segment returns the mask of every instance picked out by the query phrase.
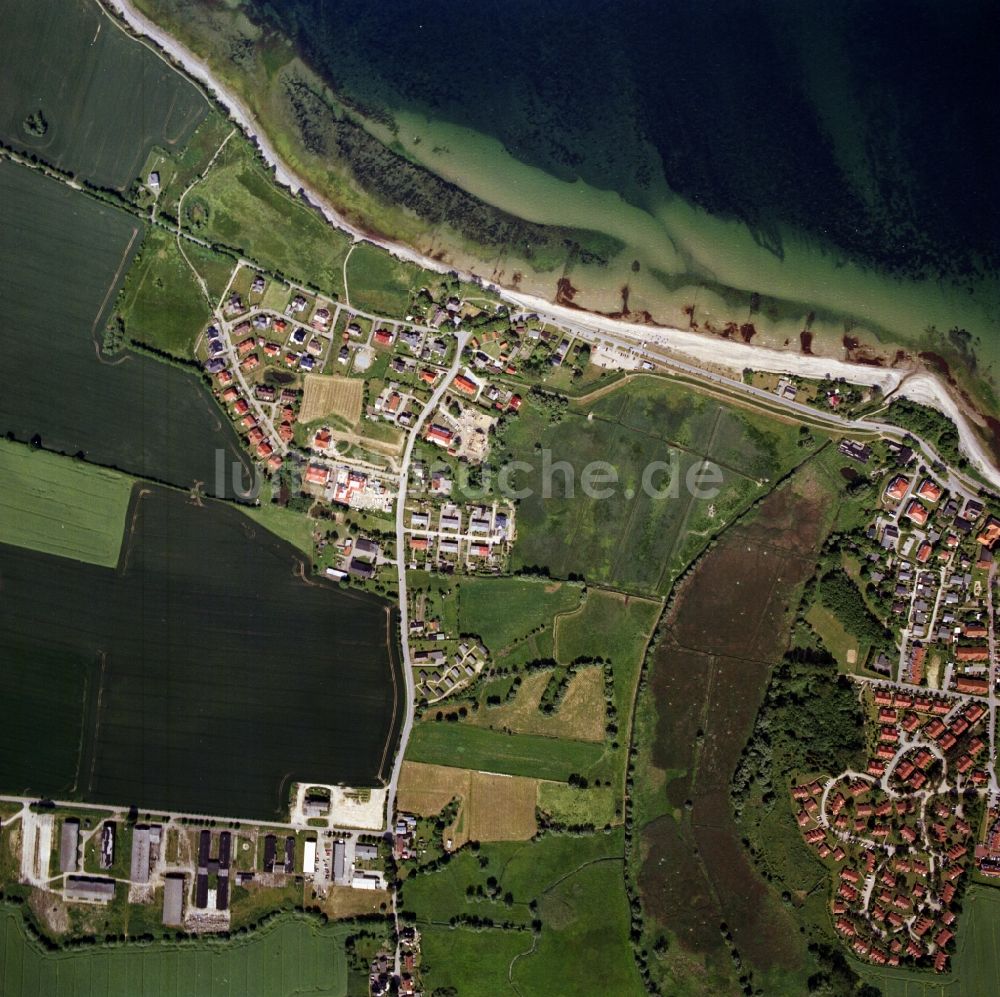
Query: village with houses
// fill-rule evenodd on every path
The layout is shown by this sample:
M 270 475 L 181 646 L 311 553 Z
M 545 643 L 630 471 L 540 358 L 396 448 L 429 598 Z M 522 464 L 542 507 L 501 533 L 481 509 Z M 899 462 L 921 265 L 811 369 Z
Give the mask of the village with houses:
M 836 931 L 857 957 L 877 965 L 928 967 L 941 974 L 949 969 L 964 888 L 970 882 L 1000 877 L 1000 792 L 996 772 L 996 744 L 995 549 L 1000 536 L 1000 518 L 945 467 L 928 468 L 910 446 L 892 441 L 870 444 L 842 439 L 839 452 L 864 470 L 879 490 L 879 512 L 852 546 L 868 602 L 891 637 L 850 668 L 864 707 L 868 767 L 831 776 L 804 772 L 790 791 L 790 803 L 805 842 L 830 871 L 833 886 L 830 910 Z
M 995 773 L 996 662 L 992 595 L 1000 520 L 947 466 L 922 464 L 920 453 L 903 442 L 840 440 L 838 449 L 879 491 L 878 513 L 855 543 L 868 598 L 892 637 L 852 664 L 871 732 L 868 769 L 829 777 L 813 773 L 790 791 L 796 820 L 805 840 L 835 879 L 830 909 L 835 929 L 858 957 L 877 964 L 948 968 L 963 883 L 973 876 L 1000 877 L 1000 792 Z M 458 474 L 487 460 L 497 419 L 515 417 L 522 402 L 521 365 L 554 367 L 572 357 L 573 340 L 509 316 L 469 339 L 460 355 L 455 330 L 471 316 L 461 300 L 423 301 L 423 313 L 389 321 L 292 289 L 271 309 L 265 279 L 237 268 L 219 321 L 206 331 L 204 363 L 252 453 L 275 482 L 290 461 L 300 469 L 304 494 L 333 510 L 361 510 L 389 516 L 398 503 L 404 439 L 417 428 L 397 539 L 347 535 L 331 543 L 324 573 L 334 581 L 367 584 L 388 564 L 437 574 L 502 573 L 516 538 L 516 506 L 503 500 L 465 500 Z M 418 591 L 409 598 L 408 628 L 417 695 L 424 704 L 436 703 L 476 680 L 490 654 L 480 641 L 449 632 Z M 610 344 L 597 344 L 588 358 L 598 365 L 623 366 Z M 394 841 L 397 858 L 405 857 L 412 818 L 400 817 Z M 387 966 L 372 964 L 372 993 L 388 983 Z M 798 387 L 785 378 L 774 389 L 783 401 L 795 401 Z M 817 398 L 836 409 L 842 398 L 836 389 Z M 321 868 L 342 868 L 334 854 L 322 857 Z
M 261 502 L 294 503 L 334 529 L 316 528 L 316 570 L 333 582 L 387 590 L 402 558 L 406 570 L 448 575 L 505 573 L 516 536 L 515 503 L 491 495 L 473 499 L 469 483 L 488 456 L 499 419 L 516 417 L 522 403 L 523 377 L 527 370 L 554 370 L 569 359 L 589 356 L 589 347 L 548 329 L 532 315 L 511 316 L 503 306 L 477 307 L 449 295 L 436 303 L 426 291 L 416 296 L 405 319 L 385 319 L 276 281 L 241 263 L 236 267 L 217 313 L 199 341 L 198 354 L 219 402 L 227 412 L 266 483 Z M 484 646 L 438 630 L 418 616 L 411 620 L 417 693 L 431 703 L 473 682 L 488 660 Z M 391 521 L 399 502 L 402 455 L 412 434 L 414 458 L 408 462 L 400 532 Z M 456 329 L 471 322 L 474 330 L 460 355 Z

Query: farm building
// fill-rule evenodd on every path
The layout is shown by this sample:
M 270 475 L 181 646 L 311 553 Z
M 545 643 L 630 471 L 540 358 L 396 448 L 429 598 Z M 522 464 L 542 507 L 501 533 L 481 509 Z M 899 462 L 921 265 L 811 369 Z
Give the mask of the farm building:
M 308 839 L 304 844 L 303 872 L 307 875 L 314 875 L 316 866 L 316 859 L 317 843 L 315 839 Z
M 165 926 L 178 926 L 182 923 L 183 903 L 185 880 L 184 875 L 170 875 L 165 878 L 163 912 L 162 919 Z
M 333 871 L 334 881 L 339 884 L 346 884 L 346 846 L 344 840 L 339 840 L 335 842 L 333 860 Z
M 75 818 L 67 818 L 62 825 L 60 844 L 60 872 L 67 873 L 73 873 L 77 871 L 78 861 L 79 831 L 79 821 Z
M 145 883 L 149 882 L 150 864 L 150 828 L 145 825 L 138 825 L 134 828 L 132 843 L 130 879 L 133 883 Z
M 109 903 L 114 897 L 116 881 L 97 877 L 77 876 L 70 875 L 67 879 L 65 898 L 69 900 L 78 900 L 103 903 Z
M 363 538 L 357 540 L 354 546 L 354 556 L 360 558 L 371 561 L 375 561 L 380 553 L 380 548 L 378 544 L 373 541 Z
M 102 828 L 101 837 L 101 847 L 100 862 L 101 868 L 105 869 L 110 868 L 114 861 L 116 833 L 116 824 L 112 821 L 106 821 Z
M 360 889 L 375 890 L 383 888 L 382 876 L 378 873 L 372 873 L 360 872 L 353 875 L 351 882 L 351 886 L 356 889 Z

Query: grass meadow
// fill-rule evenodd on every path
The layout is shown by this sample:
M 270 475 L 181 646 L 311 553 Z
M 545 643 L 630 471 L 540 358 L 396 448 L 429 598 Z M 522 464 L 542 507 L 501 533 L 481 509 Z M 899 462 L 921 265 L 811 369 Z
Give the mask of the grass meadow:
M 402 908 L 413 913 L 424 938 L 425 984 L 429 990 L 468 981 L 460 993 L 500 994 L 513 982 L 511 993 L 542 994 L 608 993 L 629 995 L 643 992 L 628 941 L 629 915 L 623 884 L 623 836 L 621 831 L 583 836 L 546 834 L 530 842 L 483 843 L 477 853 L 467 849 L 455 854 L 447 865 L 430 873 L 415 873 L 403 883 Z M 441 926 L 454 916 L 487 917 L 497 922 L 511 922 L 515 928 L 484 933 Z M 492 942 L 483 954 L 476 977 L 465 977 L 468 971 L 455 953 L 479 951 L 478 940 L 484 936 Z M 534 917 L 541 921 L 541 931 L 534 946 L 526 929 Z M 488 898 L 490 880 L 495 879 L 497 900 Z
M 532 936 L 529 930 L 476 930 L 435 925 L 428 925 L 422 929 L 421 975 L 431 992 L 456 993 L 466 997 L 517 997 L 518 993 L 508 980 L 508 972 L 512 963 L 532 948 Z
M 0 498 L 0 542 L 11 544 L 109 567 L 117 565 L 125 527 L 126 517 L 133 481 L 125 475 L 1 440 L 0 445 L 0 479 L 5 483 Z
M 589 400 L 572 401 L 562 418 L 553 422 L 543 404 L 529 396 L 518 417 L 507 426 L 496 449 L 503 458 L 531 463 L 533 470 L 514 473 L 514 487 L 532 490 L 518 505 L 519 542 L 514 552 L 514 568 L 545 566 L 554 577 L 581 576 L 592 584 L 650 595 L 666 594 L 675 576 L 727 523 L 767 490 L 766 482 L 803 457 L 794 428 L 772 420 L 766 430 L 753 417 L 689 389 L 654 378 L 640 378 Z M 581 488 L 583 469 L 592 461 L 610 461 L 619 478 L 610 497 L 593 500 Z M 707 458 L 717 464 L 723 482 L 714 498 L 694 498 L 684 482 Z M 654 498 L 643 487 L 644 470 L 658 460 L 676 467 L 676 493 Z M 556 470 L 551 475 L 552 486 L 546 496 L 543 452 L 548 450 L 552 466 L 565 460 L 573 469 L 572 481 Z M 669 477 L 659 471 L 651 477 L 654 488 L 665 488 Z
M 438 283 L 441 278 L 410 263 L 398 259 L 370 243 L 362 242 L 354 246 L 347 264 L 347 277 L 351 306 L 378 314 L 399 318 L 404 316 L 413 293 L 428 285 Z
M 460 632 L 477 634 L 495 656 L 543 627 L 551 629 L 555 615 L 576 609 L 580 604 L 583 593 L 582 587 L 576 584 L 526 577 L 493 578 L 468 577 L 457 583 Z
M 351 243 L 350 237 L 329 225 L 318 212 L 276 185 L 243 135 L 231 139 L 207 175 L 185 198 L 183 224 L 201 238 L 226 244 L 263 266 L 338 297 L 343 296 L 343 263 Z
M 18 42 L 4 47 L 5 86 L 0 93 L 0 139 L 101 187 L 125 189 L 137 178 L 153 146 L 179 151 L 208 111 L 208 103 L 201 93 L 154 51 L 136 43 L 90 0 L 36 0 L 28 5 L 14 0 L 1 0 L 0 9 L 5 39 Z M 31 134 L 24 120 L 40 111 L 46 123 L 43 135 Z
M 211 309 L 190 267 L 181 255 L 174 234 L 156 227 L 149 231 L 129 273 L 116 309 L 124 320 L 128 337 L 176 356 L 187 358 L 193 357 L 195 341 L 212 318 Z M 231 260 L 202 247 L 186 243 L 185 251 L 196 267 L 201 263 L 205 271 L 214 278 L 209 284 L 215 301 L 220 297 L 234 265 Z

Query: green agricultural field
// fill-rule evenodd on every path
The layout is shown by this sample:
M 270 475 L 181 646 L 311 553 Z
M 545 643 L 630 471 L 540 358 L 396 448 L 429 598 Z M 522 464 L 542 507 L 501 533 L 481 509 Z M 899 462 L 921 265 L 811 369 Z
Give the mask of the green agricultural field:
M 6 545 L 0 546 L 0 638 L 15 684 L 5 693 L 18 720 L 0 728 L 0 790 L 23 790 L 29 779 L 33 793 L 56 796 L 75 784 L 74 794 L 89 802 L 120 804 L 139 801 L 144 807 L 267 819 L 286 812 L 290 781 L 378 786 L 391 763 L 399 725 L 401 680 L 388 638 L 389 615 L 383 600 L 303 578 L 301 553 L 245 518 L 233 505 L 210 501 L 193 504 L 185 492 L 149 485 L 137 502 L 120 568 L 113 570 Z M 32 763 L 38 745 L 54 756 L 42 766 Z
M 604 745 L 587 742 L 563 740 L 532 735 L 510 735 L 467 724 L 425 721 L 415 726 L 405 754 L 408 760 L 463 768 L 565 781 L 573 773 L 587 775 L 602 760 Z
M 455 985 L 461 993 L 504 994 L 510 978 L 516 987 L 510 992 L 524 995 L 579 994 L 597 992 L 626 996 L 642 992 L 628 937 L 629 915 L 623 880 L 623 833 L 619 831 L 579 836 L 548 833 L 532 841 L 482 844 L 477 852 L 464 848 L 445 866 L 430 873 L 415 873 L 403 883 L 402 908 L 414 915 L 424 939 L 425 983 L 428 989 Z M 476 964 L 479 973 L 472 977 L 455 952 L 475 948 L 477 935 L 465 929 L 446 929 L 440 926 L 453 917 L 486 917 L 496 922 L 512 922 L 516 928 L 486 933 L 492 943 Z M 537 917 L 542 930 L 535 944 L 521 926 Z M 491 879 L 495 881 L 496 900 L 488 899 Z
M 638 997 L 646 992 L 641 981 L 630 943 L 630 911 L 623 887 L 623 860 L 618 858 L 595 862 L 579 869 L 542 894 L 538 914 L 543 926 L 537 949 L 513 967 L 511 977 L 520 993 L 541 995 L 598 993 Z
M 92 997 L 159 997 L 164 994 L 195 994 L 199 997 L 294 997 L 306 993 L 319 997 L 347 997 L 346 926 L 324 925 L 303 916 L 284 915 L 239 940 L 225 941 L 203 938 L 180 942 L 157 942 L 149 944 L 92 945 L 50 954 L 27 935 L 19 911 L 0 907 L 0 993 L 28 997 L 86 993 Z
M 496 654 L 542 627 L 552 628 L 554 615 L 575 610 L 581 602 L 582 586 L 529 577 L 489 578 L 469 577 L 456 584 L 459 607 L 459 628 L 462 633 L 477 633 L 489 649 Z
M 153 50 L 136 43 L 90 0 L 35 0 L 31 3 L 0 0 L 0 19 L 4 25 L 3 40 L 4 86 L 0 94 L 0 139 L 99 186 L 123 190 L 136 180 L 152 146 L 159 146 L 169 151 L 180 150 L 208 110 L 209 104 L 200 92 Z M 41 114 L 42 134 L 33 134 L 25 124 L 30 116 Z
M 508 972 L 517 959 L 532 948 L 532 935 L 528 930 L 482 930 L 428 926 L 422 930 L 421 974 L 427 993 L 453 993 L 468 997 L 516 997 L 519 993 L 508 980 Z
M 620 815 L 616 812 L 617 790 L 612 786 L 590 787 L 580 789 L 561 783 L 541 781 L 539 785 L 538 807 L 557 823 L 568 826 L 592 825 L 599 828 L 614 822 Z
M 350 302 L 353 307 L 394 318 L 404 317 L 412 295 L 423 287 L 440 281 L 439 277 L 414 265 L 398 259 L 370 243 L 362 242 L 353 247 L 347 266 L 347 276 Z
M 4 303 L 7 344 L 17 364 L 17 376 L 8 378 L 0 395 L 0 431 L 24 442 L 36 437 L 45 449 L 70 454 L 82 453 L 88 461 L 185 487 L 200 482 L 205 491 L 216 493 L 216 465 L 250 467 L 232 424 L 222 418 L 199 376 L 148 358 L 127 353 L 110 358 L 100 356 L 99 345 L 109 312 L 133 255 L 142 241 L 142 226 L 136 219 L 16 164 L 0 161 L 0 201 L 4 206 L 4 223 L 0 228 L 0 263 L 8 288 Z M 227 483 L 219 482 L 220 489 L 232 494 Z
M 340 297 L 343 291 L 343 262 L 351 242 L 350 237 L 329 225 L 320 214 L 276 184 L 243 136 L 237 134 L 229 142 L 205 178 L 193 188 L 184 201 L 182 222 L 185 229 L 202 238 L 228 245 L 265 267 Z
M 967 892 L 956 936 L 956 948 L 951 960 L 950 971 L 942 975 L 903 969 L 879 968 L 852 959 L 851 964 L 861 977 L 878 988 L 885 997 L 992 997 L 1000 991 L 1000 890 L 993 886 L 972 885 Z
M 570 402 L 565 411 L 530 395 L 518 416 L 502 431 L 494 451 L 497 458 L 526 461 L 533 469 L 513 474 L 513 487 L 530 490 L 518 509 L 519 541 L 514 552 L 514 567 L 543 566 L 555 576 L 581 575 L 590 583 L 642 593 L 665 594 L 675 576 L 732 518 L 767 490 L 765 478 L 773 478 L 806 455 L 795 446 L 795 429 L 776 421 L 766 433 L 743 413 L 681 386 L 650 378 L 630 382 L 626 391 L 616 387 L 593 402 Z M 590 498 L 583 489 L 583 472 L 593 462 L 609 462 L 617 479 L 606 498 Z M 688 486 L 707 458 L 716 463 L 721 482 L 716 496 L 695 497 Z M 644 480 L 664 495 L 652 496 L 642 484 Z
M 0 441 L 0 479 L 5 483 L 0 499 L 0 542 L 107 566 L 117 565 L 133 481 L 124 475 L 32 449 L 22 444 Z
M 181 254 L 174 234 L 159 228 L 151 228 L 130 270 L 116 309 L 124 320 L 127 336 L 176 356 L 193 358 L 195 341 L 212 318 L 211 307 L 188 263 Z M 214 304 L 220 298 L 235 264 L 228 258 L 195 244 L 185 243 L 184 251 L 207 284 Z

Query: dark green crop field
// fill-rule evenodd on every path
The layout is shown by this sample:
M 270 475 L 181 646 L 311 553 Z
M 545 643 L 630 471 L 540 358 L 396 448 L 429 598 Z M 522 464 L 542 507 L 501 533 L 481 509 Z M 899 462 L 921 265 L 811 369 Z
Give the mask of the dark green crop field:
M 101 186 L 123 189 L 137 178 L 153 145 L 172 151 L 181 148 L 208 110 L 208 103 L 198 90 L 152 51 L 135 43 L 90 0 L 0 0 L 0 48 L 4 70 L 4 86 L 0 91 L 0 140 Z
M 18 715 L 33 718 L 33 724 L 0 727 L 0 788 L 56 796 L 79 776 L 75 793 L 86 800 L 214 814 L 271 817 L 281 812 L 292 780 L 375 785 L 388 770 L 400 719 L 396 664 L 390 660 L 385 606 L 382 602 L 302 579 L 296 550 L 248 521 L 234 508 L 220 504 L 194 505 L 184 493 L 154 487 L 141 493 L 131 510 L 122 569 L 115 571 L 9 546 L 0 546 L 4 597 L 0 605 L 0 646 L 14 648 L 17 674 L 30 673 L 29 662 L 36 661 L 32 683 L 18 689 Z M 91 662 L 91 680 L 82 706 L 79 681 L 65 675 L 61 659 Z M 35 744 L 51 741 L 60 746 L 46 766 L 31 764 Z M 87 736 L 78 749 L 80 713 Z
M 323 926 L 305 917 L 285 916 L 243 938 L 227 942 L 206 939 L 138 945 L 93 945 L 56 953 L 47 953 L 26 934 L 20 914 L 12 908 L 0 908 L 0 993 L 22 997 L 46 997 L 85 994 L 91 997 L 160 997 L 165 994 L 204 997 L 291 997 L 307 993 L 315 997 L 343 997 L 347 992 L 347 963 L 344 940 L 349 929 L 335 925 Z
M 249 467 L 231 423 L 223 419 L 196 372 L 191 373 L 132 353 L 104 359 L 98 352 L 101 330 L 129 264 L 142 239 L 141 227 L 133 217 L 97 203 L 24 167 L 0 161 L 0 201 L 4 206 L 4 220 L 0 230 L 0 271 L 5 275 L 4 327 L 7 362 L 4 390 L 0 394 L 0 430 L 23 442 L 39 436 L 43 448 L 73 455 L 81 451 L 89 461 L 189 488 L 198 480 L 214 494 L 217 453 L 222 453 L 226 466 L 235 461 Z
M 72 796 L 76 791 L 85 705 L 98 669 L 96 655 L 56 642 L 43 642 L 30 636 L 19 636 L 5 631 L 3 642 L 3 722 L 0 726 L 0 782 L 5 792 L 20 794 L 44 793 L 57 798 Z M 6 580 L 4 551 L 17 549 L 0 545 L 0 570 Z

